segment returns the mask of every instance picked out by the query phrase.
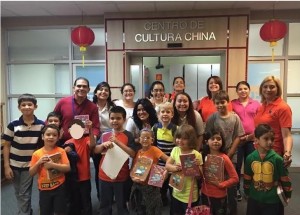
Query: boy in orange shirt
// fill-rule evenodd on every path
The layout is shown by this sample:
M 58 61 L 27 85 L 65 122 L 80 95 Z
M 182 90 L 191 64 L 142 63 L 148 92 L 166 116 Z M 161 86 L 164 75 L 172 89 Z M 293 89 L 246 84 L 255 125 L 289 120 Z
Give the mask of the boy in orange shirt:
M 68 159 L 65 151 L 61 148 L 56 146 L 56 144 L 59 138 L 59 129 L 54 125 L 46 125 L 42 131 L 42 138 L 44 142 L 44 146 L 40 149 L 34 152 L 31 160 L 29 172 L 31 176 L 33 176 L 38 173 L 38 187 L 40 191 L 40 197 L 39 201 L 40 207 L 40 215 L 62 214 L 66 214 L 67 209 L 66 204 L 65 188 L 63 185 L 65 181 L 65 173 L 70 171 L 70 167 Z

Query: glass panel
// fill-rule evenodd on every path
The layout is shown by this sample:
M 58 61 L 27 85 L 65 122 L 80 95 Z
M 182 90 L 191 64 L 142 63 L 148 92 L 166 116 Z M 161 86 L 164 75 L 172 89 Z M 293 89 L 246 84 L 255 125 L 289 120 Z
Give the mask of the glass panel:
M 289 60 L 288 63 L 287 84 L 287 93 L 300 93 L 300 90 L 299 79 L 295 77 L 299 77 L 300 65 L 300 60 Z
M 75 65 L 74 64 L 76 73 L 75 74 L 74 80 L 78 77 L 84 77 L 88 79 L 90 84 L 90 91 L 88 95 L 88 98 L 92 101 L 93 96 L 93 92 L 97 85 L 99 83 L 106 80 L 105 75 L 106 75 L 105 70 L 105 66 L 103 65 L 86 65 L 83 67 L 80 65 Z
M 300 35 L 300 23 L 290 23 L 289 26 L 289 42 L 288 51 L 288 55 L 300 55 L 300 39 L 299 41 Z
M 287 102 L 291 108 L 292 110 L 292 128 L 295 129 L 300 129 L 300 114 L 299 107 L 300 101 L 300 97 L 287 97 Z
M 94 32 L 95 36 L 95 40 L 93 44 L 91 46 L 87 47 L 87 49 L 85 53 L 80 52 L 79 47 L 73 44 L 73 52 L 74 50 L 73 56 L 74 60 L 81 60 L 83 53 L 86 60 L 105 60 L 105 37 L 104 28 L 91 28 Z
M 249 33 L 249 56 L 272 56 L 272 49 L 269 44 L 269 42 L 266 42 L 261 39 L 260 36 L 259 31 L 260 33 L 260 28 L 264 25 L 262 24 L 250 24 Z M 283 50 L 283 43 L 284 39 L 280 39 L 282 40 L 277 41 L 277 46 L 274 47 L 274 55 L 277 56 L 282 56 Z
M 259 93 L 259 87 L 264 78 L 268 76 L 272 75 L 279 78 L 281 77 L 280 68 L 280 63 L 275 63 L 277 62 L 272 63 L 268 63 L 264 62 L 260 63 L 253 62 L 249 62 L 248 67 L 248 76 L 247 74 L 248 80 L 249 85 L 250 83 L 251 88 L 250 97 L 259 101 L 261 100 Z
M 144 90 L 140 89 L 141 88 L 140 85 L 142 77 L 141 75 L 143 75 L 139 72 L 140 68 L 139 65 L 130 65 L 130 83 L 132 83 L 135 87 L 135 93 L 134 100 L 136 101 L 140 98 L 144 98 L 145 96 L 139 96 L 144 94 L 142 94 L 142 93 L 149 89 L 148 76 L 149 72 L 148 69 L 145 69 L 144 72 Z M 145 95 L 147 96 L 149 95 Z
M 8 45 L 9 61 L 13 62 L 16 61 L 32 60 L 36 61 L 45 60 L 51 61 L 56 60 L 69 60 L 69 47 L 70 37 L 68 29 L 49 29 L 47 30 L 28 30 L 8 31 Z
M 59 99 L 49 98 L 37 98 L 37 104 L 38 106 L 34 113 L 37 118 L 41 120 L 45 121 L 49 112 L 53 111 L 54 108 Z M 10 108 L 9 106 L 10 112 L 10 121 L 11 121 L 20 117 L 23 114 L 19 111 L 18 106 L 18 100 L 17 98 L 13 98 L 9 100 L 9 102 Z
M 10 73 L 9 94 L 21 94 L 25 92 L 35 94 L 70 94 L 69 68 L 68 64 L 62 64 L 58 65 L 54 64 L 23 64 L 19 65 L 10 65 L 9 70 Z M 32 84 L 34 80 L 34 85 Z

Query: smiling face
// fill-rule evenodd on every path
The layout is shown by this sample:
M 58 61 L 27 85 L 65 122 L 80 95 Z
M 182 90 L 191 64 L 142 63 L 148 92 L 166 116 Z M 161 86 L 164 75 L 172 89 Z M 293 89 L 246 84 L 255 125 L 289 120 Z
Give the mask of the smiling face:
M 19 106 L 18 108 L 24 116 L 32 116 L 37 107 L 37 105 L 34 105 L 34 103 L 30 101 L 22 101 Z
M 176 97 L 175 106 L 178 112 L 179 112 L 183 113 L 187 111 L 189 107 L 189 100 L 187 96 L 182 94 L 181 94 Z
M 214 93 L 220 90 L 220 86 L 219 85 L 214 78 L 212 78 L 209 80 L 208 87 L 209 91 L 212 93 Z
M 174 81 L 173 88 L 175 92 L 183 92 L 185 87 L 185 85 L 184 80 L 180 77 L 176 78 Z
M 154 140 L 151 132 L 146 131 L 142 131 L 139 138 L 139 141 L 143 149 L 144 150 L 145 150 L 149 149 L 152 144 L 153 144 L 153 140 Z
M 138 116 L 140 120 L 144 122 L 149 120 L 149 114 L 144 108 L 142 104 L 139 104 L 137 107 L 137 116 Z
M 164 87 L 160 84 L 155 84 L 153 87 L 152 91 L 151 92 L 155 101 L 161 101 L 162 103 L 165 94 Z
M 122 113 L 110 113 L 109 119 L 111 127 L 112 128 L 116 131 L 122 131 L 123 129 L 123 124 L 125 123 L 125 119 L 123 117 Z
M 272 80 L 266 82 L 262 85 L 262 89 L 261 93 L 264 97 L 266 100 L 267 101 L 272 101 L 277 98 L 278 94 L 278 89 L 276 83 Z
M 215 105 L 218 112 L 222 115 L 226 115 L 228 112 L 228 101 L 224 99 L 225 100 L 219 100 L 215 99 L 214 102 Z
M 107 87 L 103 86 L 101 87 L 97 90 L 96 95 L 98 100 L 107 100 L 109 96 L 109 88 Z
M 125 100 L 133 100 L 134 98 L 134 94 L 135 96 L 134 90 L 130 85 L 126 85 L 124 88 L 122 93 L 124 101 Z
M 75 86 L 73 86 L 74 96 L 77 101 L 77 99 L 80 100 L 84 100 L 87 96 L 88 92 L 89 94 L 90 88 L 89 89 L 88 84 L 85 80 L 81 79 L 78 79 L 80 80 L 77 80 Z
M 175 142 L 178 147 L 180 147 L 181 150 L 185 151 L 190 149 L 189 144 L 189 139 L 184 137 L 179 137 L 181 138 L 175 138 Z
M 244 84 L 240 84 L 237 89 L 236 91 L 239 98 L 243 100 L 247 99 L 249 97 L 250 91 L 249 87 L 248 86 Z
M 55 116 L 51 116 L 47 119 L 47 123 L 49 124 L 53 124 L 57 126 L 57 127 L 61 127 L 60 126 L 61 123 L 59 118 Z
M 222 147 L 222 139 L 220 135 L 218 134 L 213 135 L 211 138 L 209 138 L 207 142 L 210 149 L 210 152 L 219 152 L 221 147 Z
M 45 146 L 55 146 L 55 145 L 57 142 L 59 138 L 59 135 L 57 130 L 53 128 L 47 128 L 47 129 L 42 136 L 42 138 L 44 142 Z
M 158 114 L 159 120 L 163 123 L 169 123 L 173 117 L 174 115 L 173 110 L 170 108 L 166 108 L 162 107 L 161 109 L 160 107 L 160 110 Z

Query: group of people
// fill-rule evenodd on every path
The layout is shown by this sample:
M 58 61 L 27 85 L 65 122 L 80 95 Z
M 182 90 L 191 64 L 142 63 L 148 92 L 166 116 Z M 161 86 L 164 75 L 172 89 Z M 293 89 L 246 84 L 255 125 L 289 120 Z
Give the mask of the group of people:
M 292 114 L 290 107 L 281 99 L 282 89 L 279 80 L 271 75 L 262 81 L 259 91 L 261 98 L 261 103 L 250 98 L 250 85 L 243 80 L 235 86 L 238 98 L 230 101 L 228 94 L 224 91 L 221 79 L 217 76 L 211 76 L 207 81 L 207 96 L 192 103 L 191 96 L 184 92 L 185 84 L 183 77 L 175 77 L 173 83 L 174 91 L 169 94 L 165 93 L 164 84 L 159 81 L 152 82 L 148 97 L 134 101 L 135 87 L 130 83 L 125 83 L 121 88 L 122 99 L 112 100 L 111 90 L 108 82 L 101 82 L 95 87 L 93 101 L 87 100 L 87 95 L 90 90 L 89 81 L 81 76 L 74 81 L 73 95 L 60 100 L 44 122 L 38 119 L 34 114 L 37 104 L 36 98 L 30 94 L 22 94 L 18 100 L 18 107 L 22 114 L 20 118 L 9 123 L 2 138 L 5 142 L 3 150 L 5 174 L 7 179 L 13 179 L 19 214 L 31 214 L 31 192 L 33 176 L 38 173 L 38 187 L 40 191 L 40 214 L 58 214 L 87 215 L 92 214 L 91 191 L 90 157 L 92 157 L 95 168 L 95 180 L 98 198 L 100 203 L 99 214 L 104 215 L 112 214 L 112 206 L 115 201 L 118 214 L 160 214 L 164 205 L 170 204 L 170 214 L 184 215 L 189 204 L 196 206 L 202 204 L 209 206 L 212 215 L 237 214 L 237 201 L 242 200 L 242 193 L 240 188 L 241 170 L 244 161 L 244 192 L 248 200 L 246 215 L 263 214 L 284 214 L 284 208 L 276 192 L 277 186 L 282 186 L 288 200 L 291 196 L 292 189 L 287 169 L 291 162 L 293 141 L 291 136 Z M 150 185 L 129 173 L 140 157 L 146 157 L 152 159 L 152 165 L 158 165 L 165 168 L 164 182 L 161 188 Z M 200 176 L 184 176 L 183 189 L 179 190 L 168 185 L 172 174 L 183 172 L 180 156 L 186 154 L 195 154 L 194 162 L 198 168 Z M 115 178 L 111 178 L 102 167 L 107 151 L 118 145 L 129 157 Z M 224 178 L 220 181 L 209 181 L 204 177 L 208 169 L 214 168 L 212 162 L 205 162 L 210 155 L 221 157 L 224 162 Z M 107 133 L 111 134 L 107 139 L 102 136 Z M 55 154 L 61 155 L 56 159 Z

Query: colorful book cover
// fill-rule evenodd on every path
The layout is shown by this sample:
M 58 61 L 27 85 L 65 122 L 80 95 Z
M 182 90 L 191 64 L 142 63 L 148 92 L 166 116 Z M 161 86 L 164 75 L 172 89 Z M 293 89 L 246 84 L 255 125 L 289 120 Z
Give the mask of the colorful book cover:
M 204 177 L 206 181 L 216 181 L 220 182 L 224 181 L 224 160 L 223 158 L 219 156 L 207 154 L 206 160 L 204 164 Z
M 171 174 L 169 181 L 169 185 L 175 189 L 179 191 L 182 191 L 184 186 L 184 175 L 182 171 L 178 172 L 175 172 Z
M 183 173 L 185 176 L 200 176 L 200 172 L 199 167 L 196 163 L 195 160 L 195 154 L 191 153 L 189 154 L 184 154 L 180 155 L 180 159 Z
M 157 165 L 152 165 L 149 177 L 148 184 L 153 186 L 160 187 L 160 189 L 163 185 L 165 178 L 164 171 L 165 173 L 165 167 Z
M 47 171 L 47 175 L 49 180 L 53 180 L 54 179 L 62 176 L 63 174 L 63 173 L 55 169 L 48 169 Z M 50 160 L 51 159 L 54 163 L 61 163 L 62 161 L 61 153 L 56 153 L 48 156 Z
M 106 132 L 101 135 L 101 140 L 100 138 L 101 142 L 100 140 L 101 143 L 108 141 L 109 141 L 109 139 L 113 134 L 113 133 L 111 130 L 110 132 Z M 104 149 L 101 154 L 105 154 L 107 150 L 105 149 Z
M 89 120 L 89 115 L 77 115 L 73 118 L 78 119 L 80 119 L 84 124 L 85 125 L 87 120 Z M 88 134 L 89 132 L 88 128 L 85 128 L 84 133 L 84 134 Z
M 136 177 L 140 179 L 142 181 L 146 181 L 147 178 L 150 172 L 153 161 L 152 159 L 145 157 L 139 157 L 134 165 L 132 170 L 130 174 L 132 178 L 133 177 Z

